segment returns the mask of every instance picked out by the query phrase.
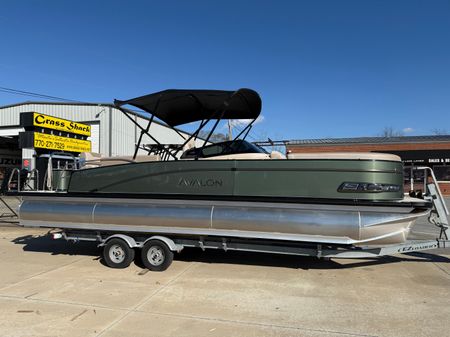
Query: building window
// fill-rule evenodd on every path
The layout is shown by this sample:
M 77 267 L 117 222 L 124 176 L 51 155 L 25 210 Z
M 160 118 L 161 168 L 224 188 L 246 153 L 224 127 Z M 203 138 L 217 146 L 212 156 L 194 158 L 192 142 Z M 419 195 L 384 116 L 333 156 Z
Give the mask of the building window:
M 435 165 L 433 168 L 436 178 L 439 181 L 450 181 L 450 166 L 442 165 Z
M 404 181 L 405 183 L 409 183 L 411 180 L 411 174 L 413 178 L 414 183 L 415 182 L 423 182 L 424 180 L 424 171 L 422 170 L 415 170 L 413 166 L 405 166 L 404 169 Z

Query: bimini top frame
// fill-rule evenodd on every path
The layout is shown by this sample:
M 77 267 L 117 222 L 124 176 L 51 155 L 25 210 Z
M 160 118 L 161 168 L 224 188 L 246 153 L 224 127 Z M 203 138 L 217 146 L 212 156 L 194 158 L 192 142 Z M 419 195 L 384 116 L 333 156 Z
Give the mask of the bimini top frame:
M 211 136 L 222 119 L 247 119 L 252 121 L 235 137 L 236 141 L 243 133 L 245 138 L 249 132 L 254 122 L 260 114 L 262 105 L 261 100 L 257 92 L 246 88 L 233 91 L 211 90 L 187 90 L 171 89 L 124 101 L 118 100 L 114 100 L 114 105 L 128 117 L 141 131 L 135 150 L 133 158 L 135 158 L 141 145 L 142 139 L 144 134 L 151 138 L 156 144 L 158 149 L 166 153 L 165 159 L 171 157 L 176 160 L 178 152 L 192 139 L 197 139 L 199 132 L 212 120 L 216 121 L 204 142 L 203 147 L 207 144 Z M 154 119 L 154 116 L 164 122 L 182 137 L 185 141 L 182 145 L 174 147 L 164 146 L 148 132 Z M 135 121 L 130 115 L 128 111 L 122 107 L 129 104 L 139 108 L 151 114 L 148 125 L 144 128 Z M 194 122 L 201 122 L 196 131 L 188 138 L 182 135 L 175 127 L 184 124 Z

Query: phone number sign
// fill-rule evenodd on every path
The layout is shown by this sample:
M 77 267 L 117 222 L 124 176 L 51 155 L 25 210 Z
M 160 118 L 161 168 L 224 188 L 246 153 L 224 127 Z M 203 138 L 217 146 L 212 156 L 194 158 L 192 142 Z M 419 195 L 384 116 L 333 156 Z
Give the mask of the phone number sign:
M 34 148 L 38 148 L 45 149 L 62 151 L 73 152 L 91 152 L 91 141 L 79 139 L 63 137 L 58 136 L 49 134 L 34 132 Z

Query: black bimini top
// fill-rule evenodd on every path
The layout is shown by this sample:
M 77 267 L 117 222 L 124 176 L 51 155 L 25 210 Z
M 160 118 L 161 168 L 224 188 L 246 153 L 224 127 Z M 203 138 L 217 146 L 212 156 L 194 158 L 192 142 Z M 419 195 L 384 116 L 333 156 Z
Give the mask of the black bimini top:
M 253 90 L 244 88 L 236 91 L 208 90 L 190 90 L 170 89 L 124 101 L 115 100 L 114 104 L 119 107 L 128 104 L 132 105 L 152 114 L 172 127 L 197 121 L 215 119 L 256 119 L 260 114 L 262 105 L 261 100 L 257 92 Z

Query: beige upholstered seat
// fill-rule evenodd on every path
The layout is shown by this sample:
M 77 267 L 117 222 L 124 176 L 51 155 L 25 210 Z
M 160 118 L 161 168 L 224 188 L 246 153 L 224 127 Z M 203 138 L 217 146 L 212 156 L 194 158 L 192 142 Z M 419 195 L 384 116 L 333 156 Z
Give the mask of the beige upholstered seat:
M 156 161 L 160 161 L 161 159 L 160 155 L 137 155 L 135 161 L 138 162 L 145 162 Z M 128 156 L 130 157 L 126 157 L 124 158 L 128 158 L 132 159 L 132 156 Z
M 286 159 L 286 157 L 281 153 L 277 151 L 273 151 L 269 154 L 263 153 L 240 153 L 223 155 L 219 156 L 215 156 L 204 158 L 199 158 L 199 160 L 259 160 L 282 159 Z M 187 158 L 187 160 L 191 160 L 194 158 Z
M 259 160 L 263 159 L 264 160 L 268 159 L 267 160 L 271 159 L 269 155 L 264 153 L 240 153 L 236 154 L 232 154 L 219 156 L 215 156 L 206 158 L 199 158 L 199 160 L 240 160 L 238 159 L 244 160 L 242 159 L 251 160 Z
M 84 169 L 91 168 L 108 166 L 139 162 L 159 161 L 161 156 L 157 155 L 141 155 L 137 156 L 134 161 L 132 156 L 123 156 L 103 157 L 97 153 L 91 153 L 85 152 L 80 154 L 80 157 L 85 159 L 85 163 L 83 167 Z
M 270 158 L 273 159 L 286 159 L 286 156 L 280 152 L 278 151 L 272 151 L 270 154 Z
M 184 145 L 183 149 L 183 153 L 184 152 L 190 149 L 195 148 L 195 140 L 193 139 L 191 139 L 188 143 Z
M 82 152 L 79 157 L 87 161 L 100 159 L 103 156 L 99 153 L 91 152 Z
M 289 153 L 287 156 L 288 159 L 338 159 L 367 160 L 379 160 L 396 161 L 400 162 L 402 160 L 399 156 L 391 154 L 370 152 L 324 152 L 322 153 Z

